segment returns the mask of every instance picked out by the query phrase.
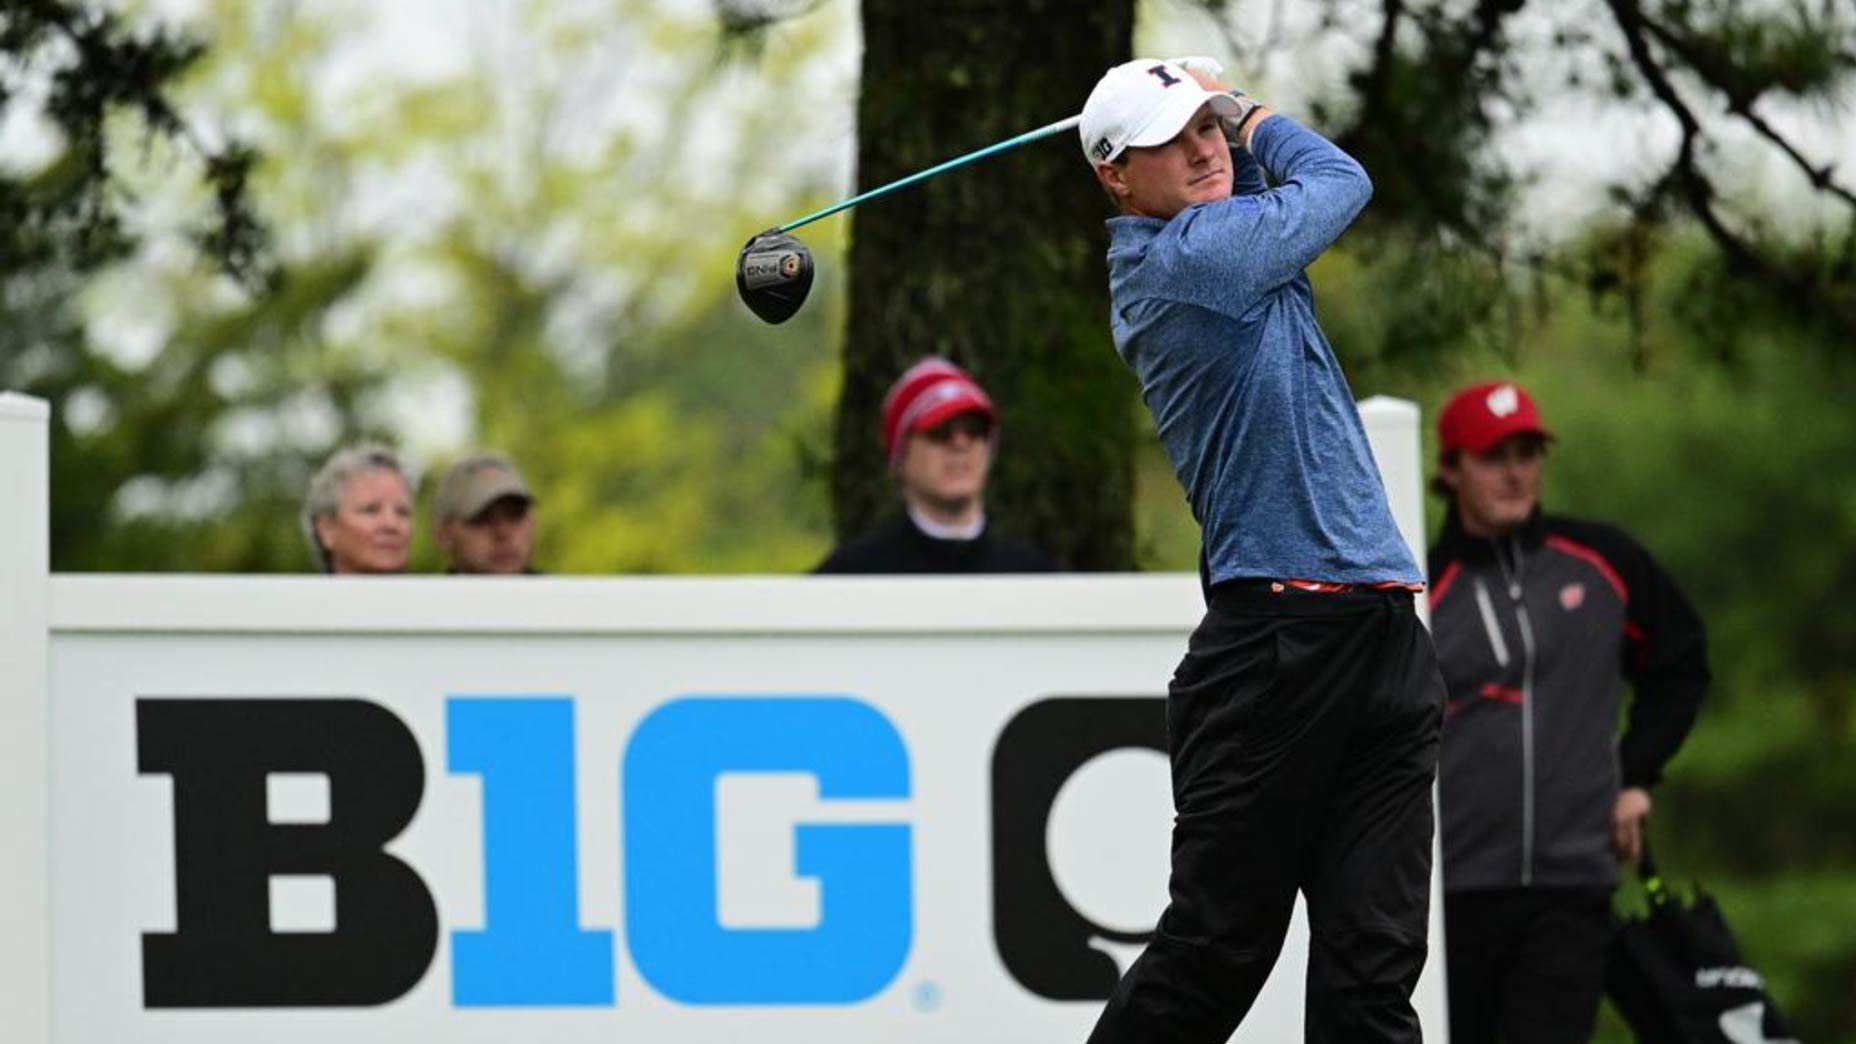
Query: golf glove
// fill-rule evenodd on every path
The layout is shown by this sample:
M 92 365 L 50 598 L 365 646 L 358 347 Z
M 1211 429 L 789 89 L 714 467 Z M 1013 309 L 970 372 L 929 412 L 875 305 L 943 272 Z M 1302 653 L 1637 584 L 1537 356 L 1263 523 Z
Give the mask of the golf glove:
M 1207 56 L 1188 56 L 1169 60 L 1176 65 L 1190 72 L 1216 79 L 1222 79 L 1224 72 L 1224 68 L 1221 63 L 1214 58 Z
M 1241 146 L 1237 131 L 1259 103 L 1239 90 L 1232 87 L 1229 92 L 1239 105 L 1240 111 L 1236 116 L 1221 118 L 1226 138 L 1235 147 Z M 1223 81 L 1224 66 L 1215 58 L 1201 55 L 1170 59 L 1171 63 L 1193 73 L 1218 81 Z

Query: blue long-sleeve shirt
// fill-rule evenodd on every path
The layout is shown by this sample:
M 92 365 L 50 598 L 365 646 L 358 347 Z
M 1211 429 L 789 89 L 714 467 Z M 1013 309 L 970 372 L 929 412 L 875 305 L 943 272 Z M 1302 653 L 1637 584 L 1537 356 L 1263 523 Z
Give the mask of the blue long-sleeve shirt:
M 1233 150 L 1234 195 L 1226 200 L 1194 205 L 1168 220 L 1124 215 L 1108 221 L 1112 334 L 1118 352 L 1138 375 L 1147 406 L 1202 531 L 1207 579 L 1264 578 L 1360 583 L 1421 581 L 1422 575 L 1395 525 L 1351 390 L 1315 318 L 1312 288 L 1303 270 L 1359 215 L 1373 190 L 1364 168 L 1333 144 L 1279 114 L 1255 127 L 1249 152 Z M 1277 183 L 1267 189 L 1258 166 Z

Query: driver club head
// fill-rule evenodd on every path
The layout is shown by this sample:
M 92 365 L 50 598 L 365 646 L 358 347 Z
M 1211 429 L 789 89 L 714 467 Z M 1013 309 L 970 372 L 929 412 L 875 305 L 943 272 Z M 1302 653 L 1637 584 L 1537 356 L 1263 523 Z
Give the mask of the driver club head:
M 813 280 L 814 271 L 812 258 L 806 246 L 792 235 L 771 229 L 754 236 L 743 247 L 737 262 L 737 287 L 741 299 L 756 316 L 769 324 L 778 324 L 791 317 L 803 305 Z

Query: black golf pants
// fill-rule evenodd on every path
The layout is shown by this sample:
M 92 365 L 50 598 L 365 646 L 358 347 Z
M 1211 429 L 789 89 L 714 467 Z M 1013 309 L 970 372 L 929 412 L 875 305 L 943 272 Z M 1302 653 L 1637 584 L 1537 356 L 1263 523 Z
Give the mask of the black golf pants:
M 1612 930 L 1609 889 L 1515 889 L 1447 893 L 1445 901 L 1446 955 L 1452 1044 L 1581 1044 L 1591 1039 L 1604 986 L 1607 950 Z
M 1312 1042 L 1418 1042 L 1422 1033 L 1409 999 L 1425 960 L 1433 828 L 1432 798 L 1443 690 L 1431 643 L 1406 590 L 1315 593 L 1249 582 L 1218 585 L 1173 680 L 1166 709 L 1175 806 L 1169 902 L 1151 943 L 1119 983 L 1089 1039 L 1096 1043 L 1225 1042 L 1249 1009 L 1280 952 L 1298 889 L 1306 896 L 1311 940 L 1306 982 L 1305 1038 Z

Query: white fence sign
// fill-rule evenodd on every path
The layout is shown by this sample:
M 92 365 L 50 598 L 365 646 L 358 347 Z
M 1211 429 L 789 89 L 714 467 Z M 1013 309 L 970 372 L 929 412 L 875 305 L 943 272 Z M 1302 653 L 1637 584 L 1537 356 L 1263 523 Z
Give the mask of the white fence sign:
M 1165 901 L 1170 803 L 1161 699 L 1200 608 L 1196 578 L 1179 576 L 920 579 L 373 579 L 54 576 L 6 649 L 42 659 L 38 676 L 11 663 L 2 731 L 29 728 L 42 811 L 20 854 L 3 862 L 10 925 L 49 908 L 49 930 L 0 938 L 9 1008 L 26 1014 L 27 1042 L 435 1041 L 958 1042 L 1080 1041 Z M 1371 405 L 1368 422 L 1408 538 L 1418 535 L 1416 411 L 1401 403 Z M 1276 971 L 1237 1041 L 1298 1040 L 1306 932 L 1299 916 Z M 39 558 L 0 548 L 0 577 L 43 570 L 43 498 L 0 510 L 38 512 Z M 1442 1040 L 1441 960 L 1433 958 L 1417 998 L 1429 1035 Z M 37 441 L 0 434 L 0 466 L 44 453 L 41 411 Z

